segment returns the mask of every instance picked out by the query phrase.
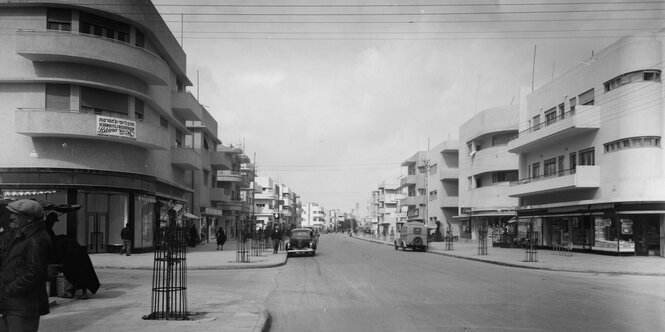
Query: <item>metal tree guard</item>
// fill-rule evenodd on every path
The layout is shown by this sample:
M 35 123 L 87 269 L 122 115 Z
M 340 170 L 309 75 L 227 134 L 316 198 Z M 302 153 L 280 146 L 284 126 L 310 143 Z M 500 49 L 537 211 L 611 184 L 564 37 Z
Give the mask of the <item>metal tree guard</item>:
M 488 231 L 486 226 L 481 226 L 478 230 L 478 255 L 488 255 L 487 240 L 487 235 Z
M 533 229 L 533 217 L 529 223 L 527 234 L 527 239 L 528 243 L 525 250 L 525 262 L 538 262 L 538 254 L 536 244 L 536 233 Z
M 161 229 L 158 236 L 154 259 L 152 287 L 151 308 L 152 312 L 148 315 L 143 317 L 143 319 L 159 320 L 187 320 L 189 315 L 187 308 L 187 285 L 186 248 L 187 242 L 185 238 L 186 228 L 176 226 L 176 210 L 170 209 L 168 213 L 169 221 L 167 226 Z
M 248 236 L 245 223 L 241 220 L 241 225 L 238 229 L 238 219 L 236 219 L 236 230 L 237 234 L 236 249 L 236 262 L 249 263 L 250 261 L 250 257 L 251 241 L 249 245 L 247 244 Z

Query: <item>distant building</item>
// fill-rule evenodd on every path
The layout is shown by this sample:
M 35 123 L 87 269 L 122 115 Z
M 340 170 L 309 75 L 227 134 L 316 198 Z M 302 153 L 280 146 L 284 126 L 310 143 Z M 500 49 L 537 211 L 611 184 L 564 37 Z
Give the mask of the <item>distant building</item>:
M 412 221 L 427 222 L 428 218 L 426 205 L 427 191 L 426 171 L 428 166 L 427 151 L 420 151 L 401 163 L 401 167 L 406 167 L 406 175 L 400 179 L 400 191 L 404 196 L 399 203 L 401 212 L 406 212 L 406 222 Z M 430 226 L 435 228 L 435 225 Z
M 429 164 L 429 168 L 427 178 L 428 199 L 427 203 L 428 211 L 428 223 L 434 227 L 440 226 L 440 231 L 442 236 L 446 236 L 446 231 L 450 228 L 453 236 L 460 236 L 459 225 L 457 221 L 454 217 L 458 215 L 459 199 L 459 143 L 455 140 L 447 140 L 430 149 L 427 153 L 427 159 Z
M 302 206 L 302 221 L 301 223 L 302 227 L 314 227 L 323 228 L 325 227 L 326 217 L 325 209 L 317 203 L 307 203 Z

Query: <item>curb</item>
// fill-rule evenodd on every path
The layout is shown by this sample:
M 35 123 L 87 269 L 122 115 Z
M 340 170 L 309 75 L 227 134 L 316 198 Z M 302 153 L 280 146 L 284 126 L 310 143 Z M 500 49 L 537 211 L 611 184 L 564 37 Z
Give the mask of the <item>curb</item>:
M 616 274 L 642 276 L 665 276 L 665 273 L 648 273 L 625 271 L 606 271 L 584 270 L 566 269 L 562 268 L 540 267 L 504 262 L 488 260 L 477 258 L 451 254 L 437 250 L 427 250 L 426 253 L 441 255 L 459 259 L 463 259 L 473 261 L 515 268 L 520 268 L 536 270 L 541 270 L 559 272 L 588 273 L 593 274 Z M 393 244 L 370 239 L 366 239 L 354 236 L 353 238 L 379 244 L 384 244 L 392 247 Z
M 249 269 L 254 269 L 269 268 L 281 266 L 285 265 L 287 261 L 286 256 L 283 261 L 276 263 L 265 264 L 257 265 L 250 265 L 252 263 L 247 263 L 248 265 L 226 266 L 188 266 L 187 269 L 188 271 L 193 270 L 226 270 Z M 153 266 L 124 266 L 102 265 L 94 265 L 93 267 L 96 269 L 106 269 L 129 270 L 153 270 Z

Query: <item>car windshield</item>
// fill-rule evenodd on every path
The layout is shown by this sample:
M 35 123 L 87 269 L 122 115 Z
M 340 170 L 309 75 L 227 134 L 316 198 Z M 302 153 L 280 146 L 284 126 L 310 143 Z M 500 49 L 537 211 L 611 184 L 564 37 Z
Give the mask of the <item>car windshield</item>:
M 310 232 L 308 231 L 294 231 L 293 233 L 292 231 L 291 237 L 297 239 L 310 239 Z

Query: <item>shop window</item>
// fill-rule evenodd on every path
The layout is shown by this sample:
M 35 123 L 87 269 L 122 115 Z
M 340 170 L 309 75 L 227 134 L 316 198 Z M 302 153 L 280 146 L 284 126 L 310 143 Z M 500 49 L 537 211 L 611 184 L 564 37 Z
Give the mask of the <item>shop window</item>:
M 70 110 L 70 85 L 66 84 L 46 84 L 45 88 L 46 90 L 46 96 L 45 101 L 46 109 L 63 110 Z
M 48 8 L 47 17 L 47 29 L 52 30 L 71 31 L 71 10 L 65 9 Z

